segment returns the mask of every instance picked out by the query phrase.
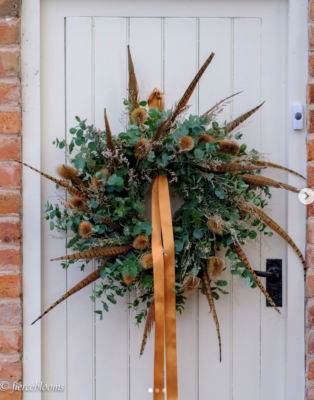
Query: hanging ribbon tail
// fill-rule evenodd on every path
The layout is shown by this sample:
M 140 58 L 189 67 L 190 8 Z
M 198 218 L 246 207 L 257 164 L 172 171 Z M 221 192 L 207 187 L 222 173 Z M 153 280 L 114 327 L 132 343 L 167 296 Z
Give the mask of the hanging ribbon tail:
M 178 400 L 177 367 L 176 326 L 176 296 L 172 289 L 175 287 L 175 253 L 169 190 L 167 178 L 159 175 L 154 181 L 152 193 L 152 249 L 154 264 L 154 286 L 155 308 L 155 349 L 154 372 L 154 400 L 164 400 L 164 348 L 166 357 L 166 391 L 168 400 Z

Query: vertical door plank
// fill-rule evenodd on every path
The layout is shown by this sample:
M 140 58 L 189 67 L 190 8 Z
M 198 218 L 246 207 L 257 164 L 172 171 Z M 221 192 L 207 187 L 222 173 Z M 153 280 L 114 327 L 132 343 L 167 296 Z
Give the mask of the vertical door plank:
M 149 95 L 155 87 L 162 89 L 162 20 L 159 18 L 130 18 L 129 37 L 129 42 L 136 75 L 139 87 L 140 100 L 147 100 Z M 144 319 L 139 327 L 135 325 L 135 317 L 142 309 L 146 308 L 146 303 L 140 303 L 137 311 L 131 310 L 130 315 L 130 399 L 133 400 L 149 398 L 153 395 L 148 392 L 148 388 L 153 388 L 154 341 L 154 334 L 151 335 L 147 342 L 144 354 L 140 359 L 139 356 L 143 332 L 145 324 Z M 135 293 L 131 293 L 131 301 L 135 301 Z M 147 218 L 152 218 L 146 212 Z
M 195 18 L 185 19 L 170 19 L 165 19 L 165 71 L 164 80 L 165 88 L 166 108 L 171 108 L 172 104 L 179 101 L 185 91 L 197 72 L 198 65 L 197 54 L 197 22 Z M 184 312 L 181 315 L 177 313 L 177 339 L 178 361 L 178 372 L 179 394 L 180 399 L 184 400 L 197 398 L 198 384 L 197 380 L 198 360 L 198 338 L 197 315 L 198 304 L 196 296 L 191 296 L 186 303 Z M 194 92 L 189 102 L 190 108 L 186 115 L 197 113 L 197 92 Z
M 113 135 L 120 133 L 123 129 L 120 120 L 121 114 L 124 109 L 123 100 L 126 96 L 126 71 L 127 60 L 126 56 L 127 22 L 125 18 L 95 18 L 95 121 L 96 127 L 104 129 L 103 110 L 106 106 Z M 102 322 L 97 317 L 96 326 L 96 347 L 95 351 L 96 363 L 96 399 L 101 399 L 105 397 L 109 399 L 128 399 L 129 374 L 129 354 L 128 313 L 127 308 L 128 296 L 122 298 L 118 297 L 116 305 L 110 304 L 104 296 L 96 301 L 96 309 L 101 310 L 102 306 L 101 299 L 109 304 L 109 310 L 107 314 L 104 309 Z
M 244 279 L 234 276 L 233 317 L 233 380 L 234 400 L 260 399 L 260 294 L 258 289 L 252 289 L 244 284 Z M 257 19 L 234 19 L 234 92 L 244 90 L 240 101 L 235 100 L 233 118 L 254 107 L 260 103 L 261 71 L 261 46 L 260 42 L 261 30 L 261 21 Z M 241 129 L 243 136 L 243 141 L 248 145 L 248 149 L 255 148 L 260 149 L 260 112 L 257 112 Z M 260 269 L 260 248 L 259 241 L 252 242 L 248 240 L 248 245 L 244 246 L 244 250 L 254 269 Z M 243 375 L 243 370 L 250 372 Z
M 61 140 L 65 138 L 65 89 L 64 52 L 64 18 L 57 18 L 54 14 L 42 12 L 44 17 L 41 24 L 41 69 L 41 101 L 44 106 L 41 109 L 41 170 L 50 175 L 56 176 L 55 170 L 56 164 L 62 164 L 66 159 L 63 151 L 54 147 L 51 142 L 57 137 Z M 42 350 L 42 382 L 59 382 L 67 387 L 67 379 L 66 362 L 67 358 L 66 335 L 66 302 L 65 301 L 36 324 L 41 324 Z M 51 232 L 49 228 L 49 222 L 44 219 L 41 212 L 42 258 L 42 301 L 41 308 L 42 312 L 66 292 L 66 272 L 56 263 L 49 260 L 64 253 L 66 243 L 65 239 L 52 238 L 51 233 L 62 238 L 64 233 Z M 65 197 L 65 191 L 57 190 L 54 183 L 41 177 L 41 186 L 42 194 L 41 198 L 42 212 L 44 211 L 43 205 L 48 201 L 53 204 L 59 204 L 60 194 Z M 55 394 L 51 392 L 42 392 L 42 398 L 46 400 L 52 400 Z M 66 390 L 59 393 L 60 399 L 65 400 L 67 395 Z M 32 160 L 25 158 L 25 162 L 32 165 Z M 49 24 L 51 16 L 55 24 Z M 39 316 L 34 314 L 33 319 Z M 43 8 L 48 5 L 44 3 Z M 58 98 L 58 103 L 54 100 Z
M 268 10 L 273 10 L 271 18 L 263 20 L 262 48 L 262 100 L 267 100 L 261 109 L 262 125 L 260 151 L 268 155 L 270 161 L 287 166 L 286 140 L 288 140 L 286 132 L 286 48 L 283 44 L 286 40 L 286 29 L 287 21 L 285 12 L 279 13 L 275 12 L 276 7 L 273 3 Z M 275 311 L 265 305 L 265 300 L 262 295 L 261 308 L 261 399 L 266 400 L 273 397 L 279 400 L 286 399 L 285 386 L 285 379 L 286 367 L 285 363 L 286 333 L 285 319 L 286 315 L 286 294 L 287 246 L 285 241 L 275 233 L 272 237 L 262 239 L 262 258 L 261 269 L 266 269 L 266 259 L 282 259 L 283 267 L 283 301 L 282 316 L 278 315 Z M 285 190 L 271 189 L 272 197 L 267 208 L 267 214 L 277 222 L 283 229 L 287 230 L 287 194 Z M 282 182 L 287 182 L 287 174 L 282 171 L 270 169 L 262 172 L 263 175 Z M 302 274 L 302 265 L 293 265 Z M 298 183 L 304 184 L 300 178 L 296 178 Z M 271 33 L 276 25 L 276 34 Z M 262 281 L 266 283 L 265 277 Z
M 215 302 L 219 321 L 222 340 L 222 363 L 219 362 L 219 352 L 217 334 L 212 314 L 205 296 L 200 293 L 199 298 L 199 400 L 206 400 L 213 384 L 217 388 L 220 399 L 231 399 L 232 387 L 229 383 L 232 377 L 230 365 L 232 361 L 232 291 L 229 264 L 221 278 L 229 283 L 224 289 L 230 293 L 229 295 L 220 294 L 220 299 Z M 200 114 L 212 107 L 215 103 L 231 94 L 232 87 L 231 72 L 233 67 L 231 54 L 232 36 L 232 19 L 206 19 L 201 18 L 199 25 L 200 38 L 199 43 L 200 49 L 198 54 L 201 66 L 211 52 L 215 52 L 215 56 L 200 82 L 199 97 Z M 217 121 L 222 124 L 225 120 L 229 121 L 231 113 L 229 104 L 218 117 Z M 219 256 L 224 258 L 225 249 L 221 249 Z
M 66 126 L 67 132 L 70 128 L 77 125 L 75 116 L 79 116 L 82 120 L 87 118 L 87 124 L 93 123 L 92 100 L 92 19 L 88 17 L 82 18 L 67 18 L 66 25 Z M 94 361 L 93 356 L 93 304 L 89 298 L 92 293 L 92 286 L 91 284 L 67 300 L 67 332 L 68 354 L 68 398 L 93 398 L 93 389 L 94 385 L 93 372 Z M 80 269 L 81 263 L 75 263 L 67 269 L 67 290 L 71 288 L 86 276 L 92 272 L 92 262 L 85 266 L 84 273 Z M 70 142 L 70 134 L 66 133 Z

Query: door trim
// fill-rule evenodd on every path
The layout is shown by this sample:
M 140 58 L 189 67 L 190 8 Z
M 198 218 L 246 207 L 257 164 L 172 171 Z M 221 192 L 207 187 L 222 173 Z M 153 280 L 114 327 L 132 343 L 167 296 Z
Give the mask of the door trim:
M 41 251 L 40 247 L 41 237 L 41 200 L 40 177 L 23 172 L 23 320 L 24 324 L 23 335 L 23 379 L 25 384 L 33 384 L 41 381 L 41 323 L 31 326 L 32 319 L 41 312 Z M 40 100 L 40 0 L 23 0 L 21 25 L 22 77 L 23 159 L 40 170 L 40 113 L 41 109 Z M 287 120 L 286 126 L 288 161 L 287 167 L 305 173 L 306 166 L 305 157 L 305 144 L 306 128 L 301 132 L 292 130 L 292 104 L 299 103 L 306 105 L 307 59 L 307 16 L 308 4 L 307 0 L 287 0 L 288 5 L 287 56 Z M 303 277 L 299 274 L 298 259 L 292 249 L 288 249 L 287 307 L 286 380 L 286 400 L 304 399 L 305 378 L 304 329 L 304 295 L 297 289 L 303 286 L 301 281 Z M 298 245 L 305 251 L 305 210 L 300 204 L 296 196 L 288 193 L 288 233 L 295 238 Z M 24 400 L 41 400 L 41 392 L 24 392 Z M 298 184 L 295 177 L 289 176 L 289 184 L 293 185 Z M 302 341 L 302 354 L 298 351 L 299 347 L 294 343 Z M 70 8 L 68 4 L 60 2 L 60 7 Z M 299 303 L 289 300 L 303 298 Z M 300 142 L 300 134 L 305 139 Z M 86 10 L 87 16 L 90 10 Z

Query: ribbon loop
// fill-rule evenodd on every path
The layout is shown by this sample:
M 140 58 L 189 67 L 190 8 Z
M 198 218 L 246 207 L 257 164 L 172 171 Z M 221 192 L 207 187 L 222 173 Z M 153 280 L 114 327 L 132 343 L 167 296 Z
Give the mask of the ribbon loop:
M 152 249 L 154 268 L 153 267 L 154 279 L 155 313 L 155 348 L 154 371 L 154 400 L 163 400 L 164 396 L 164 350 L 166 346 L 166 374 L 167 396 L 168 400 L 178 400 L 177 373 L 176 325 L 176 299 L 174 291 L 172 290 L 175 286 L 175 253 L 170 200 L 168 182 L 166 177 L 158 175 L 153 183 L 152 198 Z

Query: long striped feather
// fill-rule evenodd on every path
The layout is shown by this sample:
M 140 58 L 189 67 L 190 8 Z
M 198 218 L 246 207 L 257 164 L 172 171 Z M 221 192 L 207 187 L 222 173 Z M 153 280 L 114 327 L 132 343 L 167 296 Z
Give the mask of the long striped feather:
M 106 108 L 104 110 L 104 118 L 105 122 L 106 136 L 107 148 L 112 151 L 115 149 L 115 146 L 112 140 L 112 134 L 110 126 L 107 115 Z
M 250 209 L 245 207 L 241 205 L 238 205 L 239 209 L 247 214 L 252 214 L 252 213 L 256 215 L 268 226 L 284 239 L 292 248 L 295 251 L 299 258 L 303 266 L 304 271 L 304 275 L 306 273 L 306 269 L 305 260 L 301 252 L 292 239 L 280 226 L 262 211 L 254 206 L 250 206 Z
M 62 256 L 54 259 L 51 259 L 51 261 L 62 260 L 76 260 L 93 258 L 100 257 L 109 257 L 127 253 L 130 249 L 131 251 L 131 246 L 127 245 L 122 245 L 124 246 L 114 246 L 102 247 L 96 248 L 74 253 L 69 255 Z
M 241 247 L 238 243 L 234 243 L 232 247 L 233 247 L 233 249 L 237 254 L 237 255 L 241 262 L 245 263 L 245 269 L 249 270 L 252 276 L 253 274 L 254 278 L 254 281 L 266 298 L 273 308 L 280 314 L 281 314 L 280 310 L 278 309 L 270 296 L 263 285 L 253 269 L 249 263 L 247 258 Z
M 65 300 L 72 295 L 90 284 L 100 278 L 100 271 L 98 268 L 97 270 L 88 275 L 87 277 L 82 280 L 76 285 L 68 291 L 58 300 L 54 303 L 42 314 L 33 322 L 32 321 L 32 325 L 34 324 L 53 309 L 54 308 Z
M 38 170 L 36 168 L 32 167 L 29 165 L 20 161 L 16 161 L 18 162 L 21 164 L 22 164 L 35 171 L 46 178 L 54 182 L 60 186 L 64 188 L 68 191 L 68 193 L 74 196 L 81 198 L 81 199 L 86 201 L 87 199 L 80 191 L 70 186 L 68 182 L 63 180 L 59 180 Z
M 201 268 L 200 275 L 202 282 L 203 287 L 205 290 L 206 296 L 211 310 L 212 310 L 218 338 L 220 362 L 222 361 L 222 349 L 220 331 L 219 323 L 215 307 L 213 295 L 212 290 L 210 284 L 210 279 L 208 275 L 206 270 L 203 268 Z
M 290 173 L 304 179 L 306 179 L 305 177 L 295 171 L 282 166 L 274 163 L 263 161 L 254 161 L 254 164 L 257 165 L 269 167 L 277 169 L 280 169 Z
M 154 324 L 155 318 L 155 304 L 154 299 L 153 299 L 150 305 L 147 316 L 146 323 L 144 329 L 142 341 L 141 345 L 140 356 L 142 356 L 144 352 L 147 341 L 148 336 L 149 336 L 151 331 Z
M 258 170 L 262 168 L 261 166 L 249 165 L 244 166 L 238 163 L 223 163 L 219 165 L 206 166 L 206 167 L 195 164 L 196 167 L 202 171 L 207 172 L 239 172 L 253 170 Z
M 255 175 L 246 174 L 242 175 L 242 176 L 245 183 L 262 187 L 266 187 L 266 186 L 278 188 L 283 188 L 287 190 L 291 191 L 295 193 L 299 193 L 301 191 L 296 188 L 290 185 L 284 183 L 278 182 L 272 179 Z
M 243 114 L 234 120 L 228 123 L 227 127 L 222 128 L 225 132 L 226 134 L 231 132 L 235 129 L 242 123 L 257 111 L 265 102 L 265 100 L 263 103 L 249 111 Z
M 159 126 L 155 134 L 152 139 L 152 141 L 157 141 L 162 139 L 167 133 L 170 129 L 171 125 L 174 121 L 187 104 L 199 81 L 202 76 L 216 53 L 211 53 L 198 72 L 176 106 L 172 114 L 163 122 Z
M 138 95 L 139 91 L 133 62 L 130 50 L 130 46 L 128 44 L 127 48 L 128 52 L 128 74 L 129 72 L 128 90 L 129 102 L 133 104 L 133 106 L 132 110 L 139 107 L 138 102 L 139 100 Z
M 100 216 L 101 221 L 108 226 L 117 231 L 120 231 L 122 228 L 119 224 L 113 221 L 106 217 L 102 216 Z

